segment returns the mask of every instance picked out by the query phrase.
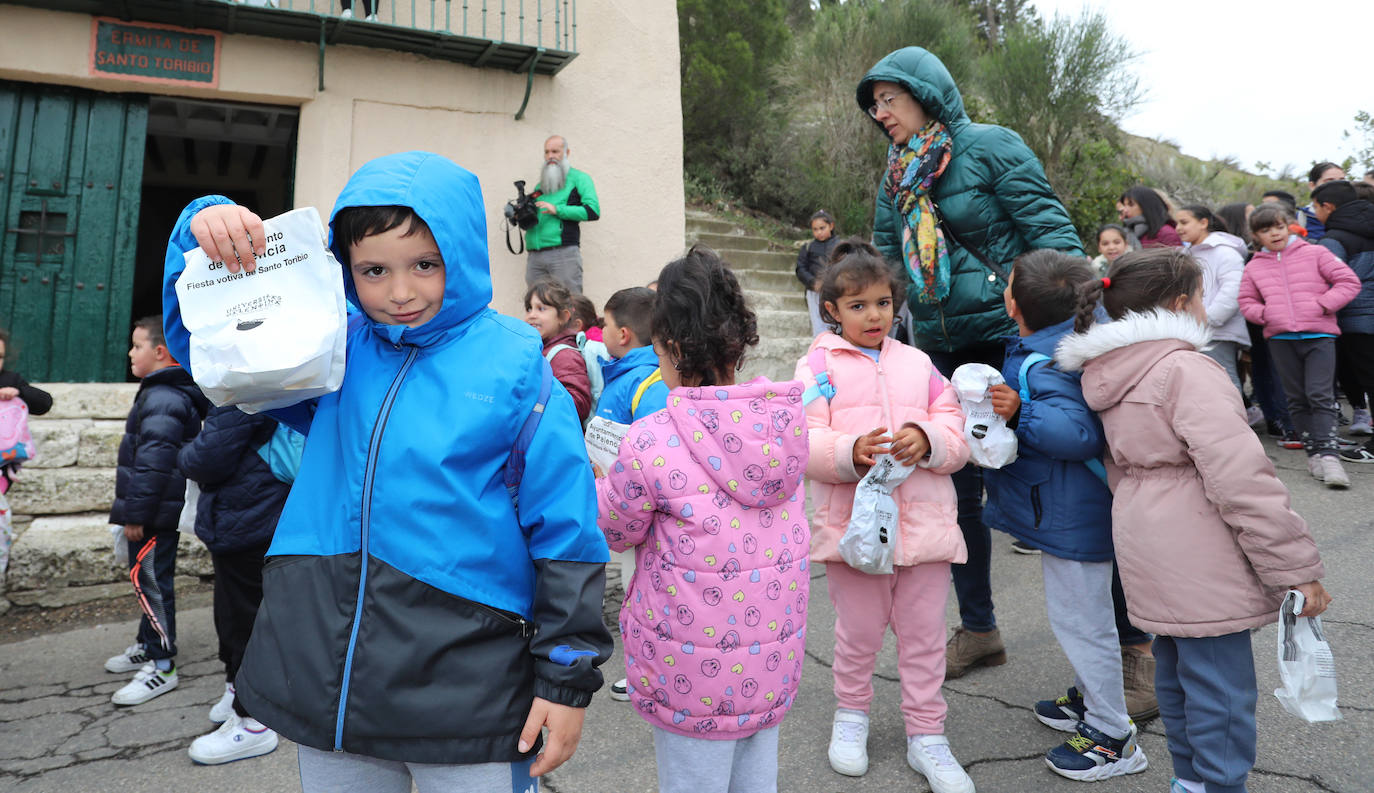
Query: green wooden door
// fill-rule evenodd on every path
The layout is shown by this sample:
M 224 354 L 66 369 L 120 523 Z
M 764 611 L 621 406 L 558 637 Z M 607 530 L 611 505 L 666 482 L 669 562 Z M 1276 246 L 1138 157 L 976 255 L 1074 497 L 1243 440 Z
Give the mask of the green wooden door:
M 137 227 L 147 116 L 146 97 L 97 93 L 47 85 L 0 82 L 0 221 L 4 224 L 0 245 L 0 324 L 9 329 L 16 353 L 13 367 L 31 381 L 121 381 L 125 380 Z

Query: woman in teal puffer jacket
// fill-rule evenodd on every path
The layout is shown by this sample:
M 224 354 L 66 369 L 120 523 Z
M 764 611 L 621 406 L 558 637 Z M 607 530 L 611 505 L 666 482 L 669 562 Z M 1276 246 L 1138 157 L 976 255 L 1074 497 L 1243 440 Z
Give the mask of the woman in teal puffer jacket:
M 911 282 L 907 302 L 913 319 L 914 341 L 947 377 L 961 363 L 982 362 L 1001 370 L 1005 335 L 1016 333 L 1016 326 L 1006 315 L 1002 296 L 1013 259 L 1031 249 L 1048 248 L 1081 255 L 1083 248 L 1067 213 L 1050 186 L 1035 155 L 1014 131 L 998 126 L 972 123 L 965 112 L 962 97 L 947 69 L 935 55 L 915 46 L 897 50 L 879 61 L 858 83 L 857 102 L 891 138 L 887 168 L 877 195 L 873 242 L 887 260 L 904 271 Z M 970 666 L 1005 662 L 1005 649 L 996 628 L 990 585 L 990 532 L 982 522 L 982 484 L 979 470 L 971 465 L 953 476 L 959 498 L 959 521 L 968 549 L 968 563 L 952 566 L 962 623 L 947 647 L 947 677 L 960 677 Z M 936 225 L 937 210 L 945 228 Z

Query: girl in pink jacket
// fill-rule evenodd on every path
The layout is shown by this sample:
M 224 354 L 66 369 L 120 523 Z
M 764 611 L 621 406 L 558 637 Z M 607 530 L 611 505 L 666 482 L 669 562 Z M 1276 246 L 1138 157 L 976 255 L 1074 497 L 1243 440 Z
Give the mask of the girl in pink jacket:
M 809 577 L 806 553 L 809 541 L 801 483 L 809 459 L 801 383 L 763 380 L 736 385 L 733 377 L 746 348 L 758 343 L 757 324 L 734 275 L 711 250 L 698 246 L 661 270 L 652 318 L 652 335 L 669 395 L 666 408 L 631 425 L 612 468 L 598 484 L 600 524 L 613 550 L 635 549 L 636 564 L 619 617 L 632 706 L 653 726 L 660 792 L 725 793 L 736 790 L 776 791 L 778 727 L 796 697 L 804 654 Z
M 968 556 L 957 520 L 957 501 L 951 474 L 964 466 L 970 453 L 963 436 L 963 416 L 952 386 L 938 374 L 927 354 L 889 338 L 895 295 L 903 294 L 886 263 L 873 247 L 853 239 L 838 244 L 821 286 L 822 316 L 836 331 L 819 334 L 795 375 L 808 386 L 806 412 L 811 454 L 807 471 L 815 513 L 811 560 L 826 563 L 826 577 L 836 616 L 833 674 L 837 703 L 828 755 L 833 770 L 856 777 L 867 772 L 866 746 L 875 662 L 889 625 L 897 636 L 908 764 L 924 775 L 937 793 L 973 793 L 974 784 L 951 753 L 943 727 L 947 707 L 940 691 L 945 675 L 945 609 L 952 563 L 963 563 Z M 894 491 L 899 524 L 892 575 L 870 575 L 844 563 L 837 546 L 849 522 L 857 484 L 882 453 L 916 469 Z
M 1289 238 L 1287 211 L 1275 202 L 1255 209 L 1248 222 L 1256 241 L 1263 246 L 1244 269 L 1238 298 L 1241 311 L 1252 324 L 1261 325 L 1286 396 L 1291 417 L 1307 451 L 1309 472 L 1331 488 L 1349 488 L 1350 481 L 1340 462 L 1336 432 L 1337 414 L 1334 386 L 1336 359 L 1335 337 L 1340 334 L 1336 313 L 1359 294 L 1362 283 L 1352 269 L 1324 247 Z
M 1156 694 L 1176 777 L 1175 792 L 1242 793 L 1256 752 L 1255 710 L 1257 695 L 1250 630 L 1275 621 L 1285 590 L 1298 589 L 1307 598 L 1303 616 L 1319 615 L 1331 600 L 1318 580 L 1324 570 L 1306 523 L 1290 509 L 1289 497 L 1256 435 L 1249 429 L 1241 400 L 1222 367 L 1199 351 L 1209 340 L 1200 267 L 1179 249 L 1157 249 L 1122 255 L 1103 278 L 1080 287 L 1075 333 L 1060 342 L 1055 359 L 1064 371 L 1082 370 L 1083 397 L 1101 417 L 1108 444 L 1107 467 L 1113 491 L 1113 538 L 1131 624 L 1155 634 Z M 1112 322 L 1092 324 L 1099 300 Z

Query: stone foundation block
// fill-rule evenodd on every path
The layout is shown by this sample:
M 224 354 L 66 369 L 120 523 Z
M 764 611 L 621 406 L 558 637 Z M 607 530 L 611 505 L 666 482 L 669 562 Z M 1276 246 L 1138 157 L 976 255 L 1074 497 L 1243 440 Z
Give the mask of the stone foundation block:
M 115 470 L 111 468 L 90 468 L 71 467 L 58 469 L 24 469 L 7 495 L 14 513 L 29 515 L 58 515 L 85 512 L 108 511 L 112 504 L 115 488 Z

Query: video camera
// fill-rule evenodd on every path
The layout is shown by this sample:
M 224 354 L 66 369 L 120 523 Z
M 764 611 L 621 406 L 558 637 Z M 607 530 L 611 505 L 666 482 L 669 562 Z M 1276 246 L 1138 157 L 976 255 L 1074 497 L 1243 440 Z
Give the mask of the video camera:
M 513 183 L 517 191 L 517 197 L 506 204 L 503 212 L 508 221 L 517 225 L 523 230 L 528 230 L 534 227 L 538 222 L 537 193 L 533 195 L 525 195 L 525 180 L 518 180 Z

